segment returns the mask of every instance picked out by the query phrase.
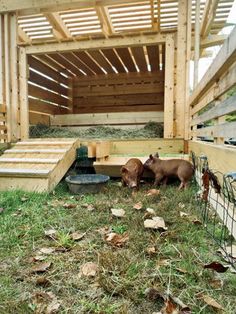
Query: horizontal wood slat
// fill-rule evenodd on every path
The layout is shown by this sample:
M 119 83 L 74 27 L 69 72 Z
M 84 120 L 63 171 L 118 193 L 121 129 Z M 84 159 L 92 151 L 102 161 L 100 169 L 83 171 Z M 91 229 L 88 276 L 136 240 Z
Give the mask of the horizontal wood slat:
M 191 125 L 195 125 L 212 119 L 231 113 L 235 111 L 236 111 L 236 95 L 234 95 L 214 107 L 206 112 L 200 115 L 191 121 Z M 236 135 L 236 131 L 235 129 L 235 133 Z
M 37 99 L 29 98 L 29 110 L 36 112 L 42 113 L 53 114 L 66 114 L 70 112 L 69 109 L 70 108 L 62 108 L 61 106 L 55 105 L 42 101 L 39 99 Z
M 203 128 L 192 131 L 192 135 L 195 136 L 208 136 L 216 138 L 219 137 L 226 138 L 235 137 L 236 131 L 235 133 L 236 127 L 236 122 L 228 122 L 230 123 L 225 123 Z

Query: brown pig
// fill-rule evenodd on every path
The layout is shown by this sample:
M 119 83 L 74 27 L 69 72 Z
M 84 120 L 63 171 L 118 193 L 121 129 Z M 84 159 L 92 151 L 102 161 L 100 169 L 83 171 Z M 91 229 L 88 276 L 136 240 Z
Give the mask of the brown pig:
M 122 184 L 123 186 L 127 185 L 130 188 L 135 188 L 138 190 L 139 188 L 140 180 L 142 176 L 144 169 L 142 162 L 137 158 L 132 158 L 127 161 L 127 163 L 121 168 L 122 180 Z
M 144 167 L 145 168 L 149 169 L 153 172 L 155 176 L 155 180 L 154 185 L 158 185 L 162 179 L 164 184 L 165 185 L 169 177 L 173 176 L 177 176 L 181 182 L 179 189 L 185 188 L 187 187 L 187 183 L 189 182 L 193 175 L 194 171 L 193 165 L 189 162 L 185 160 L 179 159 L 161 160 L 159 157 L 158 153 L 154 156 L 150 155 L 148 160 L 145 162 Z

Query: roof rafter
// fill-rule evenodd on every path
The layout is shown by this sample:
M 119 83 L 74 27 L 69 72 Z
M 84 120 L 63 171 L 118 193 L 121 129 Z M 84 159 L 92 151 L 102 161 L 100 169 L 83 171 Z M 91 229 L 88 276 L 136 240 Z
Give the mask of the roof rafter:
M 59 40 L 72 37 L 69 31 L 58 13 L 46 13 L 45 16 L 48 20 L 53 28 L 53 33 L 55 37 Z
M 115 32 L 113 27 L 111 19 L 109 13 L 108 8 L 101 5 L 96 5 L 95 9 L 99 19 L 101 25 L 102 31 L 106 37 L 109 36 L 110 36 Z
M 202 18 L 201 26 L 200 35 L 202 38 L 206 38 L 207 37 L 209 33 L 216 14 L 217 7 L 219 2 L 219 0 L 208 0 L 205 5 L 205 6 Z

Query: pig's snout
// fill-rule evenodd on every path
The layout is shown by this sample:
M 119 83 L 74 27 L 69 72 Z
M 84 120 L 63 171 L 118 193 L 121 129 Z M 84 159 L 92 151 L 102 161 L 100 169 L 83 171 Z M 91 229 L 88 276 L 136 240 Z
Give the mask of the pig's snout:
M 136 188 L 137 187 L 137 183 L 135 182 L 129 182 L 129 187 L 132 188 Z

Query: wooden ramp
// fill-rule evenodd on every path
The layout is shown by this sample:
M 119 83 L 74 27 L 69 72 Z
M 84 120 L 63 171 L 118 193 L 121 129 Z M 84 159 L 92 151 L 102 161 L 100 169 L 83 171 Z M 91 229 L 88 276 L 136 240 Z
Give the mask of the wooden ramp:
M 0 156 L 0 190 L 22 189 L 26 191 L 47 192 L 51 191 L 58 184 L 74 161 L 76 156 L 76 149 L 79 145 L 79 140 L 73 139 L 34 139 L 16 143 L 11 149 L 6 150 L 2 156 Z

